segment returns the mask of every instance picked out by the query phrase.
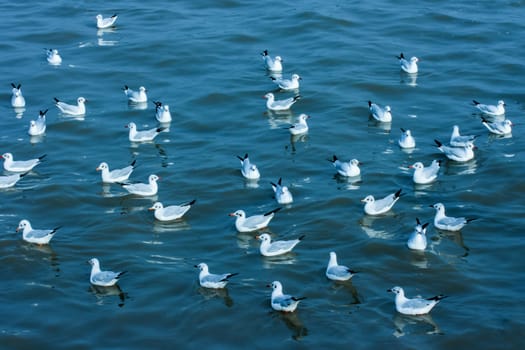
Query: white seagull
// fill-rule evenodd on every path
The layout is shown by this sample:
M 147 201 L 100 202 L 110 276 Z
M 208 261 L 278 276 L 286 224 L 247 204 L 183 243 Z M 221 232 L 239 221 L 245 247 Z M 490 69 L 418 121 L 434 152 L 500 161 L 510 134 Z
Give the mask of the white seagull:
M 416 162 L 408 167 L 414 169 L 413 178 L 413 182 L 416 184 L 428 184 L 436 180 L 438 175 L 441 164 L 441 160 L 434 160 L 429 167 L 425 167 L 422 162 Z
M 107 287 L 115 285 L 123 274 L 128 271 L 117 272 L 109 271 L 101 271 L 100 266 L 99 260 L 96 258 L 92 258 L 87 262 L 92 266 L 90 276 L 90 283 L 97 286 Z
M 445 156 L 451 160 L 458 162 L 466 162 L 474 158 L 475 155 L 473 151 L 475 147 L 473 143 L 468 143 L 462 147 L 454 147 L 443 145 L 439 140 L 434 140 L 436 144 L 438 149 L 445 154 Z
M 289 127 L 289 130 L 292 135 L 299 135 L 307 133 L 309 129 L 308 125 L 306 121 L 306 120 L 310 118 L 310 116 L 306 114 L 302 113 L 304 114 L 300 114 L 298 118 L 298 122 L 294 124 Z
M 369 195 L 360 201 L 365 203 L 364 208 L 364 212 L 369 215 L 378 215 L 383 214 L 389 211 L 400 198 L 402 189 L 400 189 L 394 193 L 390 194 L 385 197 L 381 199 L 376 200 L 372 195 Z
M 299 89 L 299 85 L 300 85 L 299 81 L 303 79 L 297 74 L 293 74 L 290 79 L 285 79 L 273 77 L 270 78 L 274 81 L 275 85 L 276 84 L 283 90 L 294 90 Z
M 25 107 L 26 103 L 26 102 L 21 90 L 21 84 L 18 84 L 18 86 L 13 83 L 11 84 L 12 88 L 12 94 L 11 103 L 12 107 L 16 108 L 20 108 Z
M 101 171 L 101 178 L 104 183 L 116 183 L 123 182 L 127 181 L 129 177 L 135 168 L 136 160 L 133 160 L 131 164 L 123 168 L 110 170 L 109 165 L 105 162 L 101 162 L 95 171 Z
M 410 60 L 406 60 L 403 54 L 403 53 L 396 57 L 400 60 L 399 61 L 401 68 L 404 72 L 412 74 L 418 72 L 418 66 L 417 64 L 419 60 L 417 57 L 411 57 Z
M 282 183 L 282 178 L 279 178 L 277 184 L 271 182 L 271 185 L 274 192 L 277 203 L 285 205 L 286 204 L 291 204 L 293 201 L 293 197 L 287 186 L 283 186 Z
M 155 137 L 159 135 L 166 128 L 153 128 L 151 129 L 138 131 L 135 123 L 130 121 L 129 125 L 124 126 L 129 129 L 129 141 L 134 142 L 148 142 L 153 141 Z
M 161 104 L 163 103 L 158 101 L 154 101 L 156 114 L 155 115 L 158 122 L 163 123 L 169 123 L 172 121 L 172 117 L 170 112 L 169 105 L 163 104 Z
M 268 233 L 264 233 L 255 237 L 261 241 L 260 247 L 260 251 L 261 255 L 269 257 L 285 254 L 292 251 L 292 250 L 305 236 L 303 235 L 296 239 L 290 240 L 271 241 L 271 237 Z
M 238 210 L 233 213 L 230 213 L 229 216 L 236 217 L 235 224 L 236 229 L 240 232 L 249 232 L 258 230 L 267 227 L 277 211 L 278 211 L 282 208 L 278 207 L 262 215 L 255 215 L 247 217 L 243 210 Z
M 283 69 L 282 64 L 282 58 L 279 56 L 275 56 L 275 58 L 273 58 L 269 55 L 268 50 L 264 50 L 261 54 L 263 59 L 265 63 L 266 69 L 273 72 L 282 72 Z
M 301 97 L 300 95 L 296 95 L 296 96 L 281 100 L 275 100 L 275 97 L 273 93 L 267 93 L 262 97 L 267 99 L 266 104 L 267 109 L 274 111 L 281 111 L 290 109 L 292 105 L 300 99 Z
M 473 143 L 475 140 L 479 135 L 461 135 L 459 131 L 459 126 L 455 125 L 454 124 L 452 133 L 450 139 L 450 145 L 454 147 L 466 147 L 468 143 Z
M 147 91 L 145 87 L 140 85 L 139 90 L 140 91 L 135 91 L 131 89 L 126 85 L 125 85 L 123 89 L 130 102 L 137 103 L 142 103 L 147 102 L 148 98 L 146 92 Z
M 491 105 L 483 104 L 475 100 L 473 100 L 474 106 L 483 113 L 492 116 L 500 116 L 505 114 L 505 108 L 506 104 L 503 100 L 499 100 L 497 105 Z
M 57 49 L 47 49 L 46 54 L 48 63 L 52 65 L 59 65 L 62 63 L 62 59 Z
M 344 162 L 339 160 L 336 155 L 333 155 L 333 159 L 331 161 L 334 167 L 338 173 L 342 176 L 351 177 L 355 177 L 359 176 L 361 172 L 359 166 L 360 162 L 356 159 L 352 159 L 348 162 Z
M 241 172 L 243 176 L 247 179 L 252 180 L 258 180 L 260 177 L 260 173 L 256 165 L 250 162 L 250 160 L 247 153 L 246 153 L 244 157 L 238 156 L 236 157 L 240 160 L 241 164 Z
M 474 218 L 456 217 L 452 217 L 446 216 L 445 211 L 445 206 L 441 203 L 437 203 L 429 206 L 434 208 L 436 211 L 434 219 L 434 225 L 437 229 L 449 231 L 459 231 L 468 223 L 476 219 Z
M 182 217 L 187 211 L 189 211 L 193 204 L 197 201 L 195 200 L 190 201 L 190 202 L 178 205 L 173 205 L 164 207 L 162 203 L 158 202 L 154 203 L 152 207 L 149 208 L 150 211 L 154 211 L 154 215 L 157 220 L 165 222 L 169 221 L 173 221 L 178 219 Z
M 395 302 L 395 306 L 397 311 L 402 314 L 409 315 L 420 315 L 429 313 L 436 304 L 440 303 L 438 302 L 447 296 L 440 295 L 425 299 L 420 297 L 410 299 L 405 296 L 403 288 L 396 286 L 386 291 L 396 293 Z
M 201 287 L 217 289 L 224 288 L 229 281 L 229 277 L 230 278 L 239 274 L 237 273 L 213 274 L 209 272 L 208 264 L 204 263 L 199 264 L 194 266 L 200 270 L 199 275 L 199 283 Z
M 332 280 L 339 281 L 345 281 L 351 279 L 357 272 L 350 269 L 346 266 L 342 265 L 338 265 L 337 261 L 337 257 L 335 252 L 330 252 L 330 256 L 327 268 L 325 273 L 327 278 Z
M 28 134 L 31 136 L 37 136 L 42 135 L 45 133 L 46 129 L 46 114 L 48 110 L 47 108 L 45 111 L 39 111 L 39 115 L 37 119 L 35 120 L 31 120 L 29 125 Z
M 139 183 L 121 184 L 123 188 L 131 194 L 142 196 L 153 196 L 157 194 L 158 190 L 158 186 L 157 182 L 160 178 L 155 174 L 151 174 L 148 178 L 148 183 Z
M 117 14 L 114 14 L 113 16 L 105 18 L 100 14 L 99 13 L 96 17 L 97 23 L 97 28 L 100 29 L 105 29 L 110 27 L 113 26 L 118 17 Z
M 14 161 L 11 153 L 4 153 L 0 158 L 3 158 L 4 160 L 3 166 L 6 171 L 12 172 L 25 173 L 30 171 L 39 164 L 40 164 L 42 160 L 47 156 L 45 154 L 37 158 L 32 159 L 23 161 Z
M 22 230 L 22 234 L 23 238 L 26 242 L 33 243 L 41 245 L 48 244 L 53 237 L 56 232 L 60 227 L 57 227 L 53 229 L 33 229 L 29 221 L 24 219 L 20 221 L 18 226 L 15 232 Z
M 504 121 L 499 121 L 491 122 L 483 118 L 482 119 L 482 123 L 489 131 L 490 132 L 497 135 L 508 135 L 512 133 L 512 129 L 513 123 L 508 119 L 502 120 Z
M 55 97 L 54 100 L 55 100 L 55 104 L 59 109 L 62 113 L 72 115 L 78 116 L 85 115 L 86 111 L 85 102 L 87 102 L 87 100 L 83 97 L 78 97 L 77 100 L 77 105 L 74 105 L 68 104 L 59 100 L 59 99 Z
M 15 174 L 3 176 L 0 176 L 0 189 L 4 189 L 6 188 L 13 187 L 21 178 L 27 174 L 28 173 L 20 174 Z
M 398 143 L 401 148 L 406 149 L 415 148 L 416 144 L 414 137 L 412 135 L 410 130 L 401 128 L 402 133 L 398 141 Z
M 387 123 L 392 121 L 391 109 L 388 105 L 383 108 L 376 104 L 371 101 L 368 101 L 369 109 L 370 112 L 373 118 L 378 121 Z
M 426 230 L 429 223 L 421 224 L 418 218 L 416 218 L 416 225 L 413 232 L 409 236 L 407 243 L 408 248 L 414 250 L 418 250 L 423 251 L 427 248 L 427 243 Z
M 273 288 L 271 296 L 271 306 L 275 311 L 291 312 L 295 311 L 300 301 L 305 299 L 305 297 L 297 297 L 285 294 L 283 294 L 283 289 L 282 284 L 278 281 L 273 281 L 269 287 Z

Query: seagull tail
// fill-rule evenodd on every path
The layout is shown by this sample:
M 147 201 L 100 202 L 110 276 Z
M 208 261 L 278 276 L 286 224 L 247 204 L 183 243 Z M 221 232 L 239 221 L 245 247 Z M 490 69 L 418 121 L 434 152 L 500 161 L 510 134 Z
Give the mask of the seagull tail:
M 399 58 L 397 59 L 404 59 L 405 58 L 403 53 L 400 53 L 400 55 L 395 57 Z
M 282 209 L 282 207 L 278 207 L 264 214 L 264 216 L 268 216 L 272 214 L 277 212 Z
M 441 148 L 443 144 L 439 141 L 436 139 L 434 139 L 434 141 L 439 149 L 440 146 Z
M 229 273 L 231 274 L 226 274 L 228 275 L 224 278 L 220 280 L 222 281 L 226 281 L 230 278 L 239 274 L 240 273 Z
M 53 98 L 55 102 L 55 103 L 59 103 L 61 101 L 57 98 L 55 97 Z
M 302 235 L 299 237 L 298 238 L 299 241 L 303 240 L 305 237 L 304 233 L 303 235 Z
M 395 198 L 399 198 L 401 196 L 405 194 L 400 192 L 402 192 L 402 191 L 401 187 L 397 192 L 395 192 L 394 196 Z
M 123 275 L 129 271 L 122 271 L 121 273 L 120 271 L 116 277 L 118 279 Z
M 52 232 L 49 234 L 53 234 L 52 235 L 56 233 L 58 229 L 59 230 L 61 227 L 62 229 L 62 226 L 58 226 L 54 228 L 53 228 Z
M 466 222 L 468 223 L 472 221 L 479 219 L 477 218 L 466 218 Z
M 449 297 L 442 294 L 439 295 L 429 298 L 426 299 L 428 300 L 439 301 L 443 299 Z
M 480 104 L 481 103 L 475 100 L 472 100 L 474 105 L 476 106 Z
M 181 205 L 182 206 L 192 206 L 194 203 L 195 205 L 196 199 L 195 199 L 191 200 L 191 201 Z
M 294 102 L 300 99 L 301 99 L 301 95 L 297 95 L 293 97 L 293 100 Z
M 300 301 L 306 299 L 306 297 L 292 297 L 291 299 L 295 301 Z
M 43 154 L 42 156 L 38 157 L 38 160 L 42 161 L 47 155 L 48 154 Z

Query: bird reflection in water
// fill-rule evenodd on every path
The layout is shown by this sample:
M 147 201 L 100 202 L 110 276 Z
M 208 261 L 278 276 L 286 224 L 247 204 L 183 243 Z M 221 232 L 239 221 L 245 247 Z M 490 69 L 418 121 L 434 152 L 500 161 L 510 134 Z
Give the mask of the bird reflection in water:
M 223 299 L 224 304 L 228 307 L 232 307 L 234 303 L 232 298 L 229 296 L 228 289 L 226 288 L 220 288 L 216 289 L 214 288 L 210 288 L 198 287 L 198 292 L 207 300 L 215 298 L 219 298 Z
M 393 320 L 395 328 L 393 335 L 398 338 L 408 334 L 420 334 L 423 332 L 428 335 L 435 334 L 443 334 L 436 323 L 433 320 L 430 314 L 412 316 L 414 315 L 405 315 L 397 313 Z
M 304 337 L 308 335 L 308 331 L 299 317 L 297 311 L 293 312 L 279 312 L 273 311 L 269 313 L 271 313 L 272 317 L 276 317 L 280 318 L 289 329 L 292 333 L 291 338 L 297 341 Z
M 119 285 L 117 285 L 106 287 L 90 285 L 90 291 L 94 294 L 98 301 L 97 302 L 98 305 L 103 305 L 105 300 L 110 297 L 114 296 L 118 296 L 119 300 L 118 306 L 123 307 L 125 303 L 125 300 L 129 298 L 128 294 L 122 291 Z

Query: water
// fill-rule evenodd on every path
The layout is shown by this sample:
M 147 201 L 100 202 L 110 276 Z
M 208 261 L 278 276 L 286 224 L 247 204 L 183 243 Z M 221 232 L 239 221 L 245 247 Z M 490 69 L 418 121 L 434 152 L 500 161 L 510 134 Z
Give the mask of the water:
M 177 3 L 129 1 L 126 6 L 99 1 L 12 2 L 3 5 L 0 64 L 2 76 L 0 149 L 21 160 L 47 154 L 47 160 L 10 190 L 2 190 L 0 261 L 2 268 L 0 343 L 4 349 L 49 348 L 61 349 L 228 348 L 381 348 L 388 344 L 398 348 L 523 348 L 524 310 L 521 301 L 523 293 L 523 182 L 523 87 L 524 1 L 476 2 L 419 2 L 415 5 L 376 1 L 306 2 L 206 1 Z M 267 231 L 280 239 L 307 235 L 292 254 L 278 260 L 260 257 L 254 234 L 238 234 L 228 213 L 242 208 L 252 215 L 276 208 L 269 183 L 280 178 L 290 187 L 296 201 L 277 214 Z M 194 199 L 198 201 L 183 220 L 168 224 L 156 222 L 148 209 L 155 199 L 127 196 L 118 185 L 102 186 L 96 167 L 102 160 L 117 168 L 135 160 L 138 166 L 131 179 L 144 182 L 151 172 L 161 176 L 159 199 L 167 205 Z M 455 123 L 466 134 L 479 134 L 475 160 L 463 165 L 445 161 L 438 181 L 430 186 L 414 187 L 407 165 L 446 158 L 432 145 L 434 137 L 446 142 Z M 284 58 L 284 75 L 302 75 L 301 98 L 290 114 L 267 113 L 262 95 L 275 89 L 263 67 L 259 53 L 265 49 Z M 169 131 L 150 144 L 130 145 L 124 125 L 133 120 L 141 129 L 156 126 L 152 102 L 145 111 L 128 107 L 122 86 L 147 86 L 150 98 L 170 105 L 174 119 Z M 428 230 L 430 246 L 422 255 L 408 250 L 404 244 L 417 218 L 431 222 L 434 212 L 429 204 L 444 202 L 450 215 L 479 218 L 458 233 L 437 232 L 431 224 Z M 409 295 L 450 295 L 426 317 L 405 317 L 396 313 L 388 288 L 401 284 Z M 516 123 L 511 138 L 490 137 L 471 103 L 473 98 L 489 104 L 503 98 L 507 104 L 507 117 Z M 284 315 L 270 310 L 268 282 L 280 279 L 286 292 L 307 297 L 294 314 Z M 88 284 L 90 257 L 99 257 L 103 268 L 128 271 L 119 284 L 121 289 L 95 289 Z M 401 188 L 406 193 L 387 216 L 365 217 L 360 200 L 370 193 L 379 197 Z M 62 226 L 48 248 L 26 244 L 14 230 L 23 217 L 39 228 Z M 239 272 L 225 291 L 209 291 L 198 287 L 196 263 L 207 262 L 212 272 Z M 323 276 L 329 252 L 335 250 L 341 262 L 360 272 L 350 283 L 332 283 Z M 361 181 L 353 182 L 337 177 L 328 159 L 334 154 L 345 161 L 355 157 L 363 163 Z M 88 99 L 86 119 L 76 120 L 61 116 L 51 102 L 54 96 L 71 103 L 80 95 Z M 367 100 L 392 106 L 394 122 L 388 128 L 368 120 Z M 241 179 L 237 156 L 247 152 L 263 173 L 255 187 Z M 33 141 L 25 134 L 30 120 L 49 107 L 47 136 Z M 309 135 L 293 140 L 284 128 L 301 113 L 311 114 Z M 21 117 L 10 106 L 10 82 L 21 83 L 28 104 Z M 415 79 L 400 73 L 396 54 L 420 57 L 420 71 Z M 401 152 L 396 143 L 401 127 L 411 129 L 419 145 L 412 153 Z M 96 33 L 95 14 L 119 14 L 116 30 Z M 57 47 L 64 58 L 61 67 L 48 66 L 43 48 Z

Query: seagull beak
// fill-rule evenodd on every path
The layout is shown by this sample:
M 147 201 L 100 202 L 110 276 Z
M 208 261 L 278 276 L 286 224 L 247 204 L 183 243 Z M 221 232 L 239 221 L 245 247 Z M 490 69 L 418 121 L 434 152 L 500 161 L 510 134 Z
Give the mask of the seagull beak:
M 152 207 L 151 207 L 147 209 L 150 211 L 154 211 L 156 209 Z
M 257 239 L 260 239 L 260 237 L 261 236 L 257 235 L 256 234 L 255 239 L 259 240 Z
M 98 166 L 96 169 L 96 171 L 100 171 L 101 170 Z
M 236 216 L 235 213 L 229 213 L 228 215 L 234 217 L 232 216 Z
M 360 202 L 365 202 L 365 199 L 361 199 Z

